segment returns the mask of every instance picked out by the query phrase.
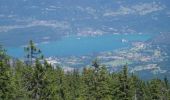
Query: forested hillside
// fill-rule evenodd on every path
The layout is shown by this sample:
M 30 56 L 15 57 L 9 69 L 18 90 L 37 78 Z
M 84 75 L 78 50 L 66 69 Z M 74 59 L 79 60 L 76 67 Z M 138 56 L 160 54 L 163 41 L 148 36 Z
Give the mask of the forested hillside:
M 44 59 L 39 49 L 35 47 L 34 43 L 31 40 L 29 44 L 25 49 L 26 54 L 24 62 L 19 60 L 13 61 L 6 53 L 5 49 L 1 45 L 0 50 L 0 100 L 170 100 L 170 91 L 169 87 L 170 85 L 165 75 L 165 79 L 160 79 L 156 78 L 151 80 L 145 81 L 138 78 L 138 76 L 128 73 L 128 65 L 125 65 L 121 71 L 116 73 L 110 73 L 105 66 L 100 64 L 97 60 L 92 61 L 92 64 L 90 68 L 86 68 L 81 72 L 78 70 L 68 72 L 64 72 L 61 66 L 53 66 L 48 63 Z

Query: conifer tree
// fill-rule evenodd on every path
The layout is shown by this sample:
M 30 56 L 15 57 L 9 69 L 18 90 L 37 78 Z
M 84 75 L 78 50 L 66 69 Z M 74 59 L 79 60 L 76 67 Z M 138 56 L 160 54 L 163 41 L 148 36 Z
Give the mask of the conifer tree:
M 37 59 L 42 59 L 43 57 L 42 53 L 41 55 L 41 50 L 37 48 L 32 40 L 31 39 L 27 47 L 24 48 L 24 49 L 26 53 L 25 59 L 25 63 L 28 65 L 32 65 L 33 64 L 33 60 L 34 61 Z
M 23 76 L 24 76 L 24 81 L 26 88 L 26 90 L 28 91 L 28 95 L 31 96 L 29 97 L 37 100 L 44 100 L 49 99 L 49 97 L 51 93 L 51 91 L 49 89 L 50 81 L 48 79 L 49 75 L 48 77 L 47 69 L 48 71 L 50 66 L 48 66 L 47 61 L 46 63 L 42 58 L 43 58 L 41 54 L 41 50 L 36 48 L 36 47 L 33 42 L 34 41 L 30 41 L 30 42 L 27 48 L 25 48 L 25 49 L 27 53 L 27 58 L 28 58 L 26 62 L 29 66 L 31 65 L 32 67 L 27 68 L 27 72 L 26 70 Z M 45 63 L 44 64 L 39 61 L 42 59 Z M 35 61 L 35 63 L 32 62 Z
M 107 70 L 104 66 L 101 66 L 98 62 L 98 60 L 94 60 L 96 61 L 93 61 L 92 65 L 93 69 L 92 68 L 90 69 L 91 68 L 84 69 L 83 75 L 84 77 L 84 81 L 86 88 L 85 87 L 86 91 L 86 96 L 87 100 L 89 99 L 94 100 L 110 100 L 111 98 L 111 92 L 109 88 L 109 74 Z
M 0 46 L 0 99 L 3 100 L 11 100 L 15 98 L 15 91 L 14 87 L 13 78 L 9 62 L 9 60 L 4 49 L 2 49 L 4 48 Z
M 2 47 L 4 46 L 0 45 L 0 61 L 2 62 L 3 61 L 7 61 L 8 59 L 8 55 L 7 57 L 6 50 Z
M 81 94 L 82 96 L 82 83 L 78 69 L 74 69 L 71 73 L 67 82 L 68 83 L 70 84 L 69 87 L 70 94 L 72 99 L 75 100 L 82 98 Z
M 28 98 L 27 92 L 25 88 L 23 87 L 25 87 L 24 80 L 23 76 L 25 71 L 27 71 L 25 69 L 27 68 L 24 63 L 18 60 L 15 62 L 15 66 L 13 66 L 14 68 L 12 71 L 16 74 L 12 75 L 14 76 L 14 80 L 13 80 L 15 83 L 15 90 L 17 90 L 16 93 L 16 99 L 19 100 L 26 99 L 27 100 Z
M 130 89 L 134 92 L 132 93 L 133 95 L 133 99 L 136 100 L 146 100 L 147 98 L 145 91 L 146 90 L 145 85 L 145 83 L 136 76 L 137 75 L 132 74 L 131 79 L 132 80 L 131 87 L 133 87 L 133 89 Z
M 90 68 L 84 68 L 83 73 L 82 80 L 83 78 L 84 89 L 84 93 L 83 93 L 85 100 L 95 100 L 95 96 L 94 98 L 95 93 L 94 78 L 94 70 Z
M 126 64 L 123 68 L 123 70 L 120 74 L 119 77 L 118 81 L 119 79 L 119 82 L 117 94 L 116 97 L 117 95 L 117 99 L 122 100 L 131 100 L 133 96 L 132 97 L 132 92 L 134 91 L 131 90 L 132 86 L 131 88 L 132 84 L 131 86 L 130 81 L 128 75 L 128 68 Z
M 165 76 L 164 79 L 164 93 L 165 91 L 164 95 L 164 99 L 166 100 L 170 99 L 170 93 L 169 82 L 167 78 L 167 76 Z
M 157 79 L 152 79 L 154 80 L 151 80 L 149 84 L 150 86 L 150 91 L 151 99 L 156 100 L 162 100 L 163 98 L 162 89 L 162 85 L 161 80 Z
M 67 93 L 66 93 L 68 89 L 67 90 L 68 86 L 65 79 L 65 74 L 62 68 L 58 66 L 57 66 L 55 70 L 55 74 L 53 78 L 54 83 L 52 83 L 56 86 L 54 87 L 53 88 L 53 99 L 58 100 L 66 100 L 67 98 Z
M 31 75 L 27 81 L 28 84 L 26 84 L 27 88 L 27 92 L 28 91 L 31 98 L 38 100 L 45 100 L 49 98 L 50 92 L 48 89 L 49 82 L 48 81 L 47 77 L 45 73 L 45 69 L 43 65 L 37 60 L 36 59 L 35 66 L 33 68 Z
M 109 87 L 110 83 L 109 85 L 110 81 L 109 74 L 105 66 L 101 66 L 99 70 L 99 72 L 97 78 L 96 87 L 97 85 L 96 92 L 96 100 L 111 100 L 112 96 L 111 98 L 111 92 L 109 88 L 110 86 Z
M 57 84 L 55 82 L 57 75 L 56 77 L 56 73 L 54 67 L 46 61 L 45 60 L 44 65 L 45 75 L 47 79 L 47 83 L 49 83 L 45 85 L 48 85 L 46 87 L 46 91 L 47 89 L 49 94 L 48 95 L 48 99 L 51 100 L 58 100 L 56 96 L 57 96 L 56 90 L 57 88 Z

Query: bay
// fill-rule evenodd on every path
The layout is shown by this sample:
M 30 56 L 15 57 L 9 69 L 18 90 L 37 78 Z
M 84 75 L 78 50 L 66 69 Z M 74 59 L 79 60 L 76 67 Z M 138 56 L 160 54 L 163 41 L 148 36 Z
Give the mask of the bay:
M 92 36 L 78 36 L 74 35 L 70 36 L 66 36 L 62 38 L 60 39 L 62 40 L 50 41 L 45 41 L 37 44 L 37 47 L 41 49 L 46 57 L 53 56 L 57 56 L 61 57 L 68 56 L 79 56 L 91 54 L 106 51 L 111 51 L 131 46 L 131 43 L 137 41 L 146 41 L 151 38 L 151 36 L 144 34 L 106 34 L 108 35 Z M 15 47 L 9 47 L 7 48 L 8 54 L 14 57 L 20 58 L 24 57 L 24 47 L 22 46 L 17 46 Z

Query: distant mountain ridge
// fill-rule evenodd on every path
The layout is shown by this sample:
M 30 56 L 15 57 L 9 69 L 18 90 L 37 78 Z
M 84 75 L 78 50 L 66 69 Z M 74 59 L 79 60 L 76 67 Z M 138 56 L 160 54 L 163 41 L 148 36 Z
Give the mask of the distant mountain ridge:
M 63 36 L 70 35 L 82 35 L 80 36 L 88 35 L 92 36 L 98 34 L 96 35 L 109 34 L 156 34 L 162 32 L 170 32 L 169 24 L 170 22 L 170 1 L 168 0 L 109 0 L 0 0 L 0 41 L 5 45 L 11 45 L 11 43 L 16 43 L 16 41 L 21 40 L 18 42 L 26 43 L 31 39 L 38 43 L 41 42 L 55 40 Z M 49 37 L 49 38 L 44 40 L 45 37 Z M 13 36 L 11 39 L 11 35 Z
M 153 44 L 156 45 L 154 44 L 159 45 L 170 45 L 170 31 L 169 33 L 167 32 L 165 33 L 161 33 L 153 38 L 150 42 L 152 43 L 150 44 Z

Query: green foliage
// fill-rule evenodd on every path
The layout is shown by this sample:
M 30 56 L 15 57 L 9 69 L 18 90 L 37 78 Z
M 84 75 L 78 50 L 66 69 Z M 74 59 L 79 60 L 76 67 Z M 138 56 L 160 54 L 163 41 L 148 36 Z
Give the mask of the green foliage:
M 15 92 L 16 98 L 18 100 L 22 100 L 23 98 L 26 99 L 27 97 L 27 92 L 24 88 L 25 86 L 26 85 L 22 83 L 24 83 L 24 79 L 22 75 L 25 75 L 23 73 L 27 71 L 24 69 L 28 68 L 24 65 L 26 64 L 24 64 L 20 61 L 19 60 L 17 61 L 16 62 L 15 66 L 12 66 L 15 68 L 11 70 L 15 73 L 13 76 L 14 77 L 13 81 L 15 84 L 14 88 L 16 88 L 14 89 L 18 91 Z
M 28 80 L 25 81 L 26 90 L 28 91 L 30 97 L 37 100 L 42 100 L 46 99 L 45 100 L 49 98 L 48 96 L 50 95 L 50 91 L 48 90 L 49 82 L 45 72 L 46 70 L 44 66 L 37 60 L 36 59 L 35 66 L 33 66 L 32 71 L 28 73 L 29 75 L 30 76 L 24 78 Z
M 169 97 L 170 93 L 169 90 L 165 84 L 164 81 L 163 81 L 159 79 L 154 79 L 150 81 L 148 85 L 149 85 L 149 87 L 151 99 L 158 100 L 169 100 L 170 98 Z
M 134 92 L 133 87 L 134 89 L 132 82 L 133 81 L 129 78 L 128 73 L 127 64 L 125 67 L 124 65 L 122 72 L 119 73 L 118 78 L 118 83 L 116 88 L 115 97 L 116 95 L 115 99 L 124 100 L 131 100 L 133 96 L 134 93 L 132 92 Z
M 11 69 L 9 63 L 9 59 L 8 61 L 6 53 L 2 47 L 0 49 L 0 59 L 1 57 L 0 62 L 0 99 L 5 100 L 12 100 L 14 98 L 15 94 L 14 86 L 13 82 L 13 78 Z
M 25 59 L 25 63 L 28 65 L 32 65 L 33 63 L 33 61 L 37 60 L 35 59 L 40 59 L 38 60 L 43 59 L 43 55 L 41 54 L 41 50 L 37 48 L 32 40 L 31 39 L 27 47 L 24 48 L 24 49 L 26 53 Z
M 95 60 L 92 65 L 95 68 L 93 69 L 84 69 L 83 75 L 83 79 L 85 87 L 85 98 L 88 100 L 88 99 L 93 100 L 111 100 L 111 92 L 109 88 L 109 84 L 110 80 L 108 71 L 107 71 L 106 67 L 100 65 L 97 60 Z
M 4 49 L 2 45 L 0 45 L 0 61 L 5 60 L 6 60 L 7 56 L 6 54 L 6 50 Z

